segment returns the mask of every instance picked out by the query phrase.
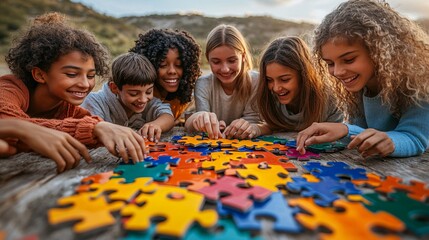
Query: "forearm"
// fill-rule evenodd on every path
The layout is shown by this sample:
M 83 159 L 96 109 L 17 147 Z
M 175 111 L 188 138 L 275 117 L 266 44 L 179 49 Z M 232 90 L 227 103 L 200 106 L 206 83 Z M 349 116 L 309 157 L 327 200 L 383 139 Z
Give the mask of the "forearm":
M 27 122 L 26 121 L 17 119 L 10 118 L 8 119 L 1 119 L 0 122 L 0 138 L 20 138 L 31 132 L 31 123 Z
M 257 131 L 255 136 L 253 137 L 257 137 L 263 135 L 267 135 L 272 133 L 272 131 L 265 122 L 257 124 L 252 124 L 252 126 L 254 126 Z

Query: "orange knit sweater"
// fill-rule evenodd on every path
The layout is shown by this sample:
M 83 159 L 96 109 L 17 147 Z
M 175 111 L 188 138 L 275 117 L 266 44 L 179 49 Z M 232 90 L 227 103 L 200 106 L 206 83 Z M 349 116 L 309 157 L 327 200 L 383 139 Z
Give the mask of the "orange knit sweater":
M 36 118 L 32 118 L 26 113 L 29 107 L 30 94 L 24 83 L 13 75 L 7 75 L 0 77 L 0 119 L 7 118 L 15 118 L 24 119 L 43 126 L 68 133 L 87 146 L 94 146 L 97 144 L 97 140 L 93 133 L 95 125 L 103 120 L 97 116 L 93 116 L 86 110 L 78 106 L 73 105 L 67 102 L 58 107 L 54 115 L 53 119 Z

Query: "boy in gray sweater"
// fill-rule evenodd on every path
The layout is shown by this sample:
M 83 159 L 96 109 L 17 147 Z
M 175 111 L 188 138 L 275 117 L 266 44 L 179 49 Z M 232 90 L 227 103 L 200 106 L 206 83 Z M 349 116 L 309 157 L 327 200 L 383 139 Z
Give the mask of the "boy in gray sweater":
M 157 73 L 150 61 L 142 55 L 130 52 L 119 56 L 112 62 L 112 72 L 111 79 L 105 83 L 100 91 L 90 93 L 81 106 L 87 109 L 94 115 L 98 115 L 106 121 L 120 125 L 130 127 L 139 131 L 141 135 L 151 141 L 157 142 L 160 138 L 162 133 L 170 130 L 174 125 L 174 119 L 169 103 L 162 103 L 160 99 L 153 97 L 153 90 L 154 82 L 157 78 Z

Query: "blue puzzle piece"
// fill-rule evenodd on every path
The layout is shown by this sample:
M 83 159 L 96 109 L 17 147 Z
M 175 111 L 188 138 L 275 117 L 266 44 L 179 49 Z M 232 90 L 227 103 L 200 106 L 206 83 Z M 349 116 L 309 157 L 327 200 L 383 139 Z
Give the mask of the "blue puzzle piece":
M 134 182 L 136 178 L 147 177 L 152 177 L 156 181 L 164 182 L 168 180 L 168 176 L 172 175 L 172 170 L 169 169 L 169 165 L 167 164 L 152 165 L 147 162 L 139 162 L 135 164 L 121 164 L 117 166 L 114 170 L 115 173 L 119 173 L 121 175 L 110 177 L 113 178 L 125 178 L 125 183 L 129 183 Z
M 289 140 L 284 144 L 289 147 L 296 148 L 296 140 Z
M 218 202 L 217 207 L 218 213 L 221 215 L 232 215 L 235 223 L 239 229 L 248 230 L 255 230 L 260 231 L 262 228 L 261 224 L 256 217 L 263 216 L 272 217 L 275 221 L 273 229 L 277 231 L 295 233 L 301 232 L 302 230 L 301 226 L 296 222 L 293 215 L 299 211 L 297 208 L 293 208 L 288 205 L 286 200 L 280 192 L 274 192 L 268 200 L 263 202 L 254 202 L 254 207 L 250 210 L 248 212 L 244 213 L 222 206 L 220 202 Z
M 202 156 L 206 156 L 210 155 L 210 153 L 214 152 L 218 152 L 222 151 L 220 147 L 215 147 L 203 146 L 195 147 L 187 146 L 186 149 L 187 151 L 194 152 L 200 152 Z
M 217 224 L 219 231 L 211 231 L 196 225 L 194 225 L 184 239 L 187 240 L 203 240 L 201 239 L 208 240 L 246 240 L 251 239 L 256 240 L 263 239 L 260 237 L 256 237 L 252 238 L 250 232 L 243 231 L 238 229 L 232 220 L 227 218 L 220 218 Z
M 337 193 L 340 192 L 344 193 L 346 195 L 357 194 L 361 194 L 361 191 L 355 187 L 353 183 L 349 182 L 340 182 L 329 177 L 322 177 L 320 182 L 308 182 L 305 178 L 299 177 L 293 177 L 294 182 L 288 182 L 286 185 L 288 189 L 293 192 L 301 192 L 301 196 L 306 197 L 314 197 L 314 202 L 319 205 L 324 207 L 331 206 L 334 201 L 340 198 Z
M 182 136 L 176 135 L 177 136 L 173 136 L 171 139 L 172 142 L 177 142 L 177 141 L 182 139 Z
M 148 164 L 150 165 L 169 164 L 170 165 L 176 166 L 179 164 L 180 160 L 180 158 L 174 158 L 170 156 L 164 155 L 162 155 L 158 157 L 158 160 L 153 159 L 155 158 L 149 157 L 146 158 L 145 157 L 144 162 L 150 163 Z
M 324 177 L 330 177 L 339 181 L 341 177 L 346 177 L 352 180 L 363 180 L 367 179 L 366 172 L 365 168 L 352 168 L 344 162 L 331 162 L 327 162 L 326 167 L 319 162 L 309 162 L 302 166 L 313 175 L 319 178 Z

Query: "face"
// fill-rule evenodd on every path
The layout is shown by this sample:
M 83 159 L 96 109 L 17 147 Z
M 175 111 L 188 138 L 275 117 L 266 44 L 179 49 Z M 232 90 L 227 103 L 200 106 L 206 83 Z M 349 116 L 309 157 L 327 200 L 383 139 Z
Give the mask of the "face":
M 74 51 L 62 56 L 56 61 L 51 66 L 47 72 L 41 71 L 41 74 L 37 78 L 40 87 L 46 87 L 49 95 L 45 97 L 47 102 L 50 99 L 57 102 L 64 101 L 68 102 L 74 105 L 80 105 L 95 85 L 95 77 L 96 73 L 95 66 L 92 56 L 85 55 L 78 51 Z
M 366 86 L 371 92 L 378 92 L 377 82 L 374 78 L 374 64 L 370 57 L 368 49 L 364 45 L 362 41 L 354 41 L 352 44 L 345 40 L 337 39 L 334 41 L 329 41 L 322 46 L 321 51 L 323 59 L 327 63 L 330 74 L 332 75 L 342 82 L 346 89 L 351 92 L 357 92 L 361 90 Z
M 211 69 L 213 73 L 220 81 L 222 85 L 234 85 L 236 79 L 239 74 L 242 67 L 244 57 L 242 53 L 236 50 L 231 47 L 223 45 L 212 50 L 208 55 L 208 61 L 210 65 Z
M 118 89 L 115 83 L 111 82 L 110 81 L 109 86 L 113 93 L 117 94 L 122 105 L 126 111 L 128 116 L 130 116 L 135 113 L 139 113 L 143 112 L 148 103 L 153 97 L 153 84 L 143 85 L 144 86 L 138 85 L 131 85 L 127 84 L 122 86 L 122 90 Z
M 289 67 L 282 65 L 278 63 L 269 63 L 266 67 L 266 74 L 265 78 L 267 82 L 268 88 L 277 98 L 280 103 L 286 105 L 297 107 L 298 97 L 299 92 L 300 88 L 299 86 L 300 78 L 299 73 L 295 70 Z
M 165 59 L 161 63 L 158 70 L 158 82 L 162 87 L 164 89 L 160 89 L 161 92 L 166 91 L 164 92 L 173 93 L 178 90 L 180 80 L 183 74 L 183 69 L 178 50 L 176 49 L 169 49 Z

